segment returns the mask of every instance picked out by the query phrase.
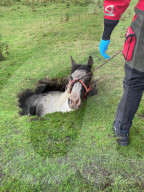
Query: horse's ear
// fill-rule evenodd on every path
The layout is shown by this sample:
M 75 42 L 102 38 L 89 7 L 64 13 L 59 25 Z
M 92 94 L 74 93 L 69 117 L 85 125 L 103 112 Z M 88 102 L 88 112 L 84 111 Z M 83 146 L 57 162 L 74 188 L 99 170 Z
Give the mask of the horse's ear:
M 77 64 L 75 62 L 73 59 L 71 55 L 70 60 L 71 58 L 71 64 L 72 66 Z
M 93 64 L 93 60 L 92 56 L 89 56 L 88 62 L 88 66 L 91 68 Z

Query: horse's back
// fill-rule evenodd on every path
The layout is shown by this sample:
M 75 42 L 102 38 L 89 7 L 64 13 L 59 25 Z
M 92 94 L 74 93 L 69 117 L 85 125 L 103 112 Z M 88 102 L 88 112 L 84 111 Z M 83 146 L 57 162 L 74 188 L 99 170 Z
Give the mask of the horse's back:
M 42 116 L 49 113 L 59 112 L 58 111 L 64 112 L 73 111 L 69 108 L 68 101 L 66 101 L 63 105 L 59 107 L 58 105 L 58 101 L 60 97 L 61 99 L 64 93 L 59 91 L 52 91 L 45 94 L 41 94 L 38 99 L 39 100 L 36 107 L 36 114 L 40 116 Z

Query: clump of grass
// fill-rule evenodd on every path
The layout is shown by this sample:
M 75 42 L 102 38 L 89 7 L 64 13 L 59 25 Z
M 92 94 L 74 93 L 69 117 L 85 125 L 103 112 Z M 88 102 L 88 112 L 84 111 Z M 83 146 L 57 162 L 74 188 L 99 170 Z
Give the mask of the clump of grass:
M 0 0 L 0 5 L 3 6 L 10 6 L 11 4 L 11 0 Z
M 97 3 L 98 7 L 101 8 L 103 7 L 103 1 L 102 0 L 98 0 Z
M 69 21 L 69 14 L 67 13 L 66 12 L 65 21 Z
M 0 61 L 3 61 L 5 57 L 4 58 L 4 53 L 7 54 L 9 54 L 8 47 L 8 45 L 2 41 L 2 37 L 0 34 Z
M 0 61 L 4 60 L 3 53 L 2 55 L 1 43 L 0 44 Z
M 55 3 L 62 3 L 71 4 L 69 3 L 77 5 L 85 6 L 90 3 L 92 3 L 93 0 L 1 0 L 0 3 L 0 5 L 7 6 L 9 6 L 17 2 L 19 2 L 26 5 L 35 5 L 42 4 L 40 5 L 45 4 L 50 2 Z

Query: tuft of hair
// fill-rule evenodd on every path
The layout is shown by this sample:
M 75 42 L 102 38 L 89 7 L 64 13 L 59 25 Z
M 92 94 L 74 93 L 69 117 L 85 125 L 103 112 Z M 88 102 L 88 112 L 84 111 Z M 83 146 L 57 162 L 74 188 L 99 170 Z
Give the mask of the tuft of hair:
M 60 109 L 63 107 L 63 106 L 67 101 L 70 94 L 69 92 L 69 88 L 66 89 L 66 90 L 60 97 L 55 104 L 59 110 Z

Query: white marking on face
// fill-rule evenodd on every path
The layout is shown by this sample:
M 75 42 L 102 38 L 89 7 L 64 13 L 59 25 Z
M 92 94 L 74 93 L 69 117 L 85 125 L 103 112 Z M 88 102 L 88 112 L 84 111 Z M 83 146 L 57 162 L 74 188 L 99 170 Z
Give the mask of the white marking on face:
M 81 91 L 83 86 L 80 82 L 76 82 L 73 87 L 72 90 L 71 94 L 73 95 L 77 94 L 76 95 L 80 97 Z M 77 70 L 72 74 L 71 75 L 73 79 L 73 80 L 78 79 L 85 75 L 86 75 L 86 71 L 82 70 Z M 81 79 L 82 81 L 85 79 Z

